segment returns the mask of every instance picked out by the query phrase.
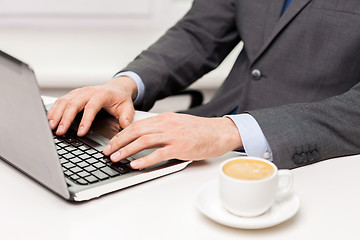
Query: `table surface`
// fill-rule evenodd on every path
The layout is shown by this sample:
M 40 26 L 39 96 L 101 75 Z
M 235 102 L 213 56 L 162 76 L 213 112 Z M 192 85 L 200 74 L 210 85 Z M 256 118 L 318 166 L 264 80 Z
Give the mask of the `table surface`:
M 235 155 L 230 153 L 221 157 L 192 163 L 184 170 L 83 203 L 69 203 L 43 187 L 4 162 L 0 160 L 0 178 L 2 195 L 0 199 L 0 239 L 70 239 L 203 239 L 287 239 L 355 239 L 360 236 L 360 230 L 358 220 L 360 213 L 360 173 L 360 155 L 351 156 L 333 159 L 293 170 L 294 178 L 294 190 L 299 196 L 301 203 L 299 212 L 291 219 L 279 225 L 270 228 L 258 230 L 246 230 L 231 228 L 218 224 L 201 214 L 197 208 L 195 202 L 198 190 L 205 184 L 217 177 L 218 167 L 222 161 Z

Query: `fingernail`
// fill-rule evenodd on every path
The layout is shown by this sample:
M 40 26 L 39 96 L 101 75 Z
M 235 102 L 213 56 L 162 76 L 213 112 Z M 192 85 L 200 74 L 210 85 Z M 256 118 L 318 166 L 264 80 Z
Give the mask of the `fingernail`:
M 111 145 L 110 144 L 106 146 L 103 151 L 105 154 L 109 154 L 111 151 Z
M 78 131 L 78 135 L 83 135 L 85 131 L 85 128 L 82 126 L 81 126 Z
M 132 168 L 138 168 L 139 164 L 138 161 L 134 160 L 136 161 L 132 161 L 130 164 Z
M 119 161 L 120 159 L 120 152 L 115 152 L 115 153 L 111 155 L 111 160 L 114 161 Z
M 63 132 L 64 128 L 64 126 L 63 125 L 59 125 L 57 132 Z
M 54 127 L 53 124 L 54 124 L 54 120 L 50 120 L 49 123 L 50 127 Z

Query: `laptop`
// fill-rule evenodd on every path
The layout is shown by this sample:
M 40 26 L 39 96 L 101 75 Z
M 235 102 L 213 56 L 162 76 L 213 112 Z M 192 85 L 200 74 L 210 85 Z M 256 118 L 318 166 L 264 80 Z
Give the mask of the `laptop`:
M 63 198 L 69 201 L 84 201 L 99 197 L 103 195 L 184 169 L 191 162 L 172 159 L 142 170 L 132 170 L 129 164 L 132 160 L 150 153 L 153 149 L 143 151 L 117 163 L 112 163 L 109 158 L 102 154 L 102 150 L 110 140 L 120 129 L 117 119 L 102 111 L 97 116 L 88 134 L 82 138 L 76 137 L 76 124 L 82 116 L 78 116 L 69 132 L 63 136 L 56 136 L 50 129 L 46 115 L 49 106 L 44 106 L 34 73 L 30 66 L 0 50 L 0 109 L 1 113 L 0 128 L 0 158 Z

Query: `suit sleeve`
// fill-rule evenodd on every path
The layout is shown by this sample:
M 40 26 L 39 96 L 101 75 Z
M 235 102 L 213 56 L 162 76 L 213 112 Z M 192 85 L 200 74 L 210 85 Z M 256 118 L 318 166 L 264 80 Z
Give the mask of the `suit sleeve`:
M 273 155 L 274 163 L 281 168 L 293 168 L 336 157 L 356 154 L 360 153 L 360 82 L 342 95 L 335 96 L 319 102 L 292 104 L 274 108 L 251 111 L 249 112 L 258 122 L 263 132 L 271 147 Z
M 189 11 L 175 26 L 170 29 L 155 43 L 142 53 L 122 71 L 132 71 L 138 74 L 144 82 L 145 88 L 144 98 L 138 109 L 146 111 L 150 109 L 156 100 L 166 97 L 185 88 L 206 73 L 217 67 L 236 45 L 240 40 L 236 27 L 235 20 L 235 0 L 195 0 L 192 7 Z

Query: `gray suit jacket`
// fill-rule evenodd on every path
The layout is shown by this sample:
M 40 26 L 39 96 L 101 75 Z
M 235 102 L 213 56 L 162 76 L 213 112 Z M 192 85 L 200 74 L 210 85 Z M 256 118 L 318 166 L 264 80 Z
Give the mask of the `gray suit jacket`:
M 217 67 L 239 41 L 244 41 L 244 47 L 237 59 L 230 73 L 210 103 L 190 110 L 189 113 L 202 116 L 222 116 L 237 108 L 239 113 L 248 112 L 258 121 L 272 149 L 274 161 L 280 168 L 293 168 L 333 157 L 360 153 L 360 0 L 294 0 L 284 14 L 280 15 L 285 0 L 195 0 L 192 8 L 181 20 L 153 45 L 141 54 L 123 70 L 132 70 L 142 76 L 146 89 L 143 104 L 137 108 L 148 111 L 157 99 L 161 99 L 185 88 L 204 74 Z

